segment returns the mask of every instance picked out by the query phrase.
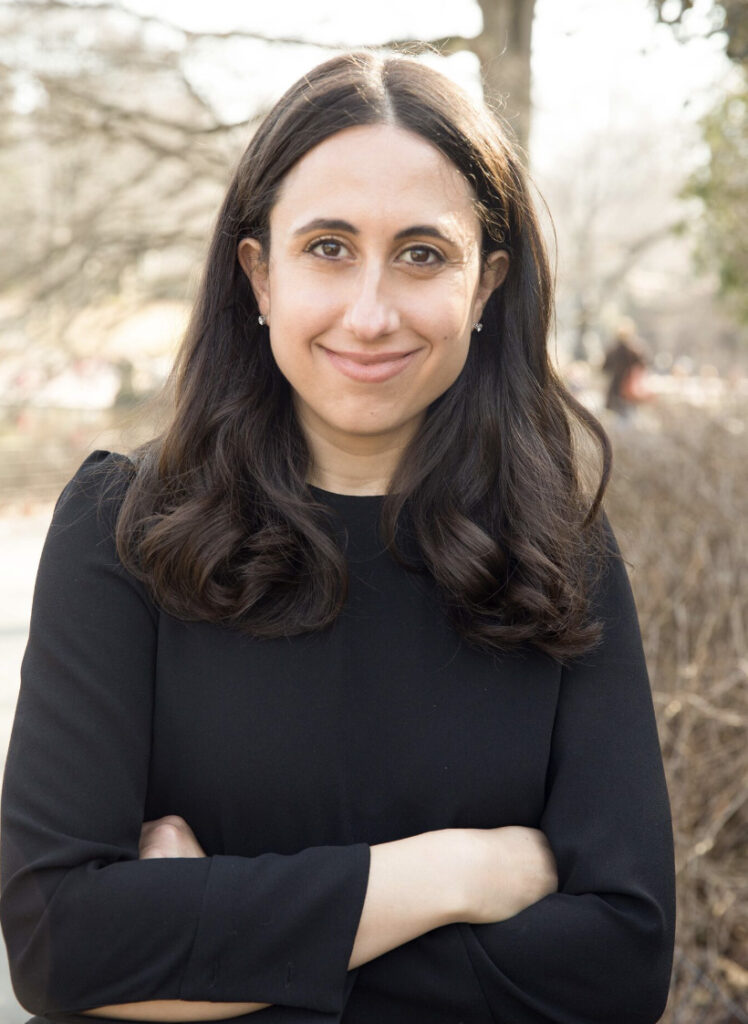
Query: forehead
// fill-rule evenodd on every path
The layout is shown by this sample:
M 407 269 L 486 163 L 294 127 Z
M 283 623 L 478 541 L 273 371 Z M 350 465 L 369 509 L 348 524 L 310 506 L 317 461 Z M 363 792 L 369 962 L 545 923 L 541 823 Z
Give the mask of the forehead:
M 436 147 L 415 133 L 388 124 L 349 127 L 318 144 L 294 165 L 283 180 L 270 217 L 272 228 L 292 231 L 310 217 L 341 217 L 356 223 L 362 221 L 382 226 L 406 218 L 409 223 L 446 223 L 464 235 L 474 236 L 479 224 L 473 205 L 475 198 L 474 190 L 455 165 Z

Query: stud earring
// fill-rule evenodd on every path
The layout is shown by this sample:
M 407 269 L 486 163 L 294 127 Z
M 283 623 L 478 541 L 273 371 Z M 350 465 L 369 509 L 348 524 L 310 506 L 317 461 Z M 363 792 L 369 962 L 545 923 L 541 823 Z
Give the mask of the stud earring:
M 264 326 L 267 322 L 266 318 L 263 314 L 259 314 L 258 318 L 258 322 L 260 326 Z
M 476 331 L 478 333 L 482 331 L 483 327 L 483 324 L 480 320 L 472 325 L 472 329 Z

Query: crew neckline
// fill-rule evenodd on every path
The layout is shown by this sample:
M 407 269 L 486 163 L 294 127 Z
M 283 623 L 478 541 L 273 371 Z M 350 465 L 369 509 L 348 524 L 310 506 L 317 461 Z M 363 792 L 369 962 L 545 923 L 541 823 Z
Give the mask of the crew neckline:
M 331 512 L 343 532 L 338 535 L 350 564 L 368 563 L 382 556 L 386 549 L 380 538 L 378 525 L 385 495 L 365 495 L 345 494 L 326 490 L 308 483 L 309 492 L 312 498 L 323 505 Z
M 386 495 L 384 494 L 365 495 L 357 494 L 349 494 L 331 491 L 321 488 L 316 485 L 308 484 L 309 489 L 325 499 L 341 500 L 353 502 L 382 502 Z

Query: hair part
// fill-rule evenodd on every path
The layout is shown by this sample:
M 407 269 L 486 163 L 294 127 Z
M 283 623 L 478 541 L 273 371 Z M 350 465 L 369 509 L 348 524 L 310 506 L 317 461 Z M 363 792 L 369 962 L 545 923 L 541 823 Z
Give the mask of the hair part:
M 294 412 L 290 386 L 276 366 L 266 333 L 258 326 L 256 298 L 236 256 L 242 238 L 258 238 L 264 258 L 269 257 L 271 212 L 287 173 L 309 150 L 336 133 L 357 125 L 392 124 L 434 144 L 471 183 L 482 230 L 482 261 L 497 248 L 510 252 L 508 276 L 484 306 L 482 335 L 473 338 L 462 374 L 431 406 L 396 469 L 382 507 L 381 536 L 396 558 L 413 570 L 433 573 L 456 629 L 470 644 L 499 651 L 530 642 L 558 659 L 580 654 L 597 641 L 600 626 L 589 618 L 592 555 L 600 541 L 599 512 L 610 469 L 610 446 L 601 425 L 566 389 L 549 360 L 547 345 L 553 313 L 553 283 L 544 244 L 518 153 L 498 117 L 441 74 L 412 59 L 360 50 L 337 56 L 313 68 L 281 97 L 256 131 L 238 165 L 219 214 L 193 314 L 173 371 L 174 412 L 164 432 L 134 453 L 136 468 L 118 516 L 117 543 L 122 563 L 147 584 L 159 606 L 177 617 L 229 623 L 257 637 L 279 637 L 324 628 L 338 616 L 347 594 L 347 567 L 330 508 L 314 500 L 308 486 L 310 452 Z M 580 432 L 591 439 L 601 455 L 597 483 L 591 493 L 583 486 L 576 437 Z

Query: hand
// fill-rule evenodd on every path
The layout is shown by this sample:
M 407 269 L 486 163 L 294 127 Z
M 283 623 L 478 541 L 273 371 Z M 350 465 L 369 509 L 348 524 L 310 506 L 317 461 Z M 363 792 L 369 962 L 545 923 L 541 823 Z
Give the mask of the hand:
M 167 815 L 158 819 L 144 822 L 141 829 L 139 845 L 139 859 L 151 859 L 177 857 L 188 858 L 207 857 L 191 828 L 183 818 L 177 815 Z
M 557 891 L 558 881 L 555 859 L 544 834 L 540 830 L 519 826 L 509 826 L 493 829 L 463 829 L 468 845 L 467 914 L 460 919 L 475 924 L 498 922 L 513 916 L 550 893 Z

